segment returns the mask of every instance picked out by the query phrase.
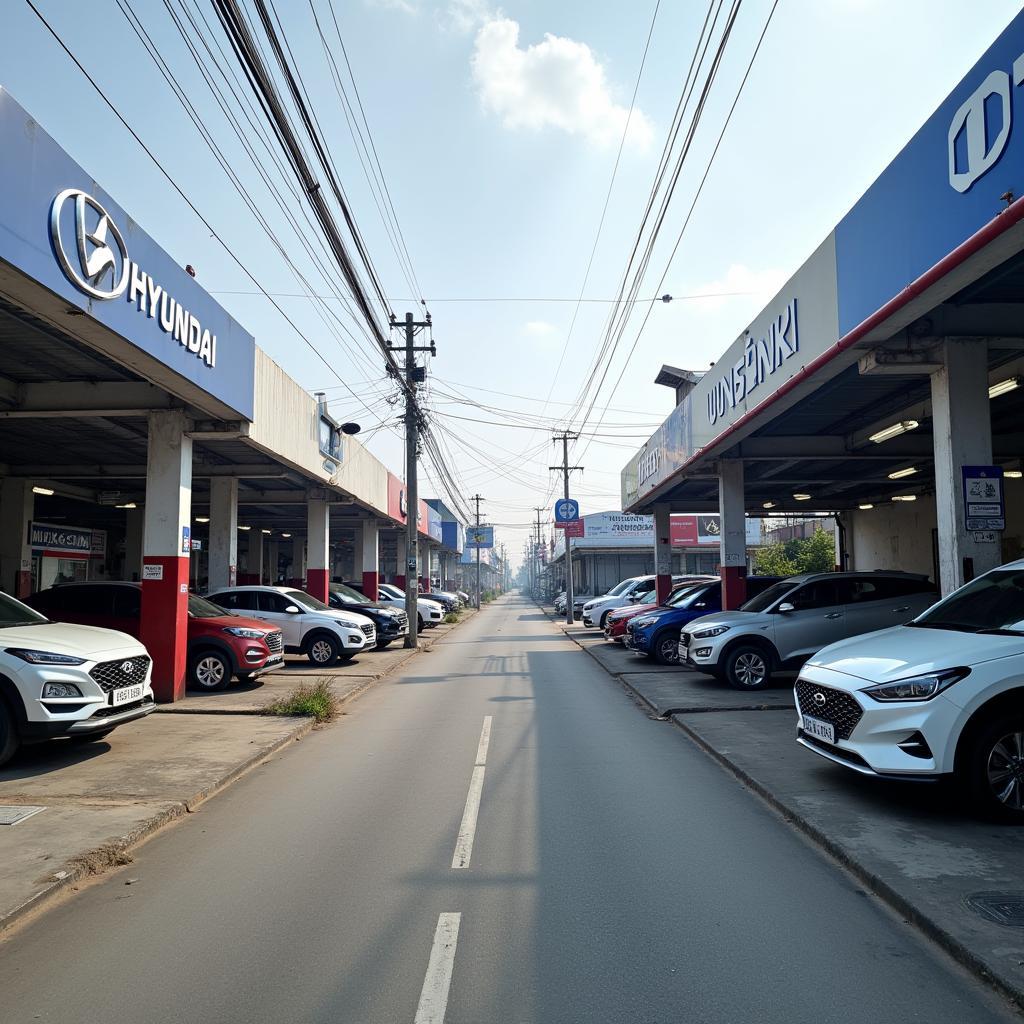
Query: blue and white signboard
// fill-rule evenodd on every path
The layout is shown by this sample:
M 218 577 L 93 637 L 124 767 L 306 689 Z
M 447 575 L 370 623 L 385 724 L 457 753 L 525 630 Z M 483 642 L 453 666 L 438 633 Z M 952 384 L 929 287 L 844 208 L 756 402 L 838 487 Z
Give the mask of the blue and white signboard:
M 465 535 L 467 548 L 493 548 L 494 544 L 494 530 L 493 526 L 478 526 L 472 525 L 466 527 L 466 531 Z
M 997 466 L 962 466 L 962 473 L 966 528 L 970 531 L 1005 530 L 1005 509 L 1002 468 Z
M 574 522 L 580 518 L 579 504 L 576 500 L 569 498 L 563 498 L 555 502 L 554 509 L 554 516 L 556 523 Z

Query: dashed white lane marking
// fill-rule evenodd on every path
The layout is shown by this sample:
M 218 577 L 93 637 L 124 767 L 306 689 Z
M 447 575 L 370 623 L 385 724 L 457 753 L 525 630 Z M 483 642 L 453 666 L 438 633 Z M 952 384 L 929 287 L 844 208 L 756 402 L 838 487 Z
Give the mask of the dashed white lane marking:
M 461 913 L 441 913 L 438 920 L 425 978 L 413 1024 L 443 1024 L 445 1017 L 461 920 Z
M 492 716 L 486 716 L 484 720 L 475 763 L 472 774 L 463 816 L 458 834 L 451 866 L 453 870 L 469 867 L 476 830 L 485 772 L 485 767 L 492 721 Z

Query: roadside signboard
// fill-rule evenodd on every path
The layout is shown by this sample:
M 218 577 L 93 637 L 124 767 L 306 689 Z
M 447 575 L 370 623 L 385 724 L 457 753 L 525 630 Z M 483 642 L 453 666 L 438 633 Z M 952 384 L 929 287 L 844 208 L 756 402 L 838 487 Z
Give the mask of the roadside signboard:
M 554 515 L 556 527 L 557 525 L 578 520 L 580 516 L 579 503 L 573 499 L 569 498 L 563 498 L 556 501 L 554 507 Z
M 493 526 L 478 526 L 472 525 L 466 527 L 466 547 L 485 548 L 493 548 L 494 544 L 494 535 Z
M 1003 485 L 1003 469 L 997 466 L 962 466 L 962 474 L 966 529 L 970 531 L 982 531 L 1005 530 L 1005 507 Z
M 556 524 L 556 526 L 561 525 L 565 531 L 565 536 L 567 539 L 583 537 L 585 534 L 584 519 L 577 519 L 577 520 L 566 522 L 562 524 Z

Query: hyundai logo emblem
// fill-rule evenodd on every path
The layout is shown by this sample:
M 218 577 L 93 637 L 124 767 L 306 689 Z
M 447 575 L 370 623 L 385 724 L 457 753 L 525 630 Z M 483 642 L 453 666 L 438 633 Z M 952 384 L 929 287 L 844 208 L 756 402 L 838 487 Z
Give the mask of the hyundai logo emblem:
M 128 674 L 133 674 L 135 666 L 133 662 L 129 661 L 124 661 L 121 665 L 121 669 L 123 673 Z
M 826 695 L 820 691 L 816 691 L 813 696 L 813 699 L 816 705 L 823 708 L 827 701 Z
M 104 300 L 115 299 L 122 295 L 127 287 L 129 275 L 129 261 L 126 245 L 122 234 L 105 209 L 97 200 L 79 189 L 65 189 L 56 196 L 51 207 L 50 228 L 55 253 L 62 268 L 73 284 L 91 297 Z M 65 247 L 61 234 L 61 214 L 66 201 L 74 199 L 74 226 L 77 251 L 72 259 Z

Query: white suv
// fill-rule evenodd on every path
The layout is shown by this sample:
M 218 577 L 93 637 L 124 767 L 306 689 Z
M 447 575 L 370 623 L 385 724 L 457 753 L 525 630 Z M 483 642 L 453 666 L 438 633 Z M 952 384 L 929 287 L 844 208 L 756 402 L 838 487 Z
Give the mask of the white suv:
M 374 622 L 366 616 L 346 610 L 336 610 L 303 591 L 283 586 L 258 586 L 254 585 L 229 588 L 212 592 L 207 599 L 230 611 L 244 611 L 248 616 L 270 622 L 281 629 L 285 651 L 305 654 L 310 662 L 321 667 L 347 660 L 360 651 L 373 649 L 376 644 L 376 628 Z
M 641 595 L 648 592 L 654 584 L 656 577 L 651 575 L 630 578 L 621 581 L 605 594 L 588 600 L 582 606 L 582 621 L 584 626 L 591 627 L 596 626 L 603 630 L 608 613 L 629 604 L 632 597 Z
M 815 654 L 801 672 L 795 689 L 799 714 L 798 742 L 824 757 L 865 775 L 918 779 L 953 775 L 966 791 L 972 806 L 994 817 L 1024 825 L 1024 559 L 993 570 L 954 592 L 907 624 L 834 644 Z
M 426 628 L 431 628 L 443 622 L 445 611 L 441 604 L 424 595 L 417 595 L 418 631 L 422 632 Z M 379 587 L 379 602 L 407 611 L 406 593 L 394 585 L 381 583 Z
M 0 765 L 10 759 L 21 744 L 62 736 L 85 742 L 102 739 L 120 724 L 148 715 L 156 707 L 150 683 L 151 660 L 140 642 L 123 633 L 97 627 L 53 622 L 6 594 L 0 593 Z

